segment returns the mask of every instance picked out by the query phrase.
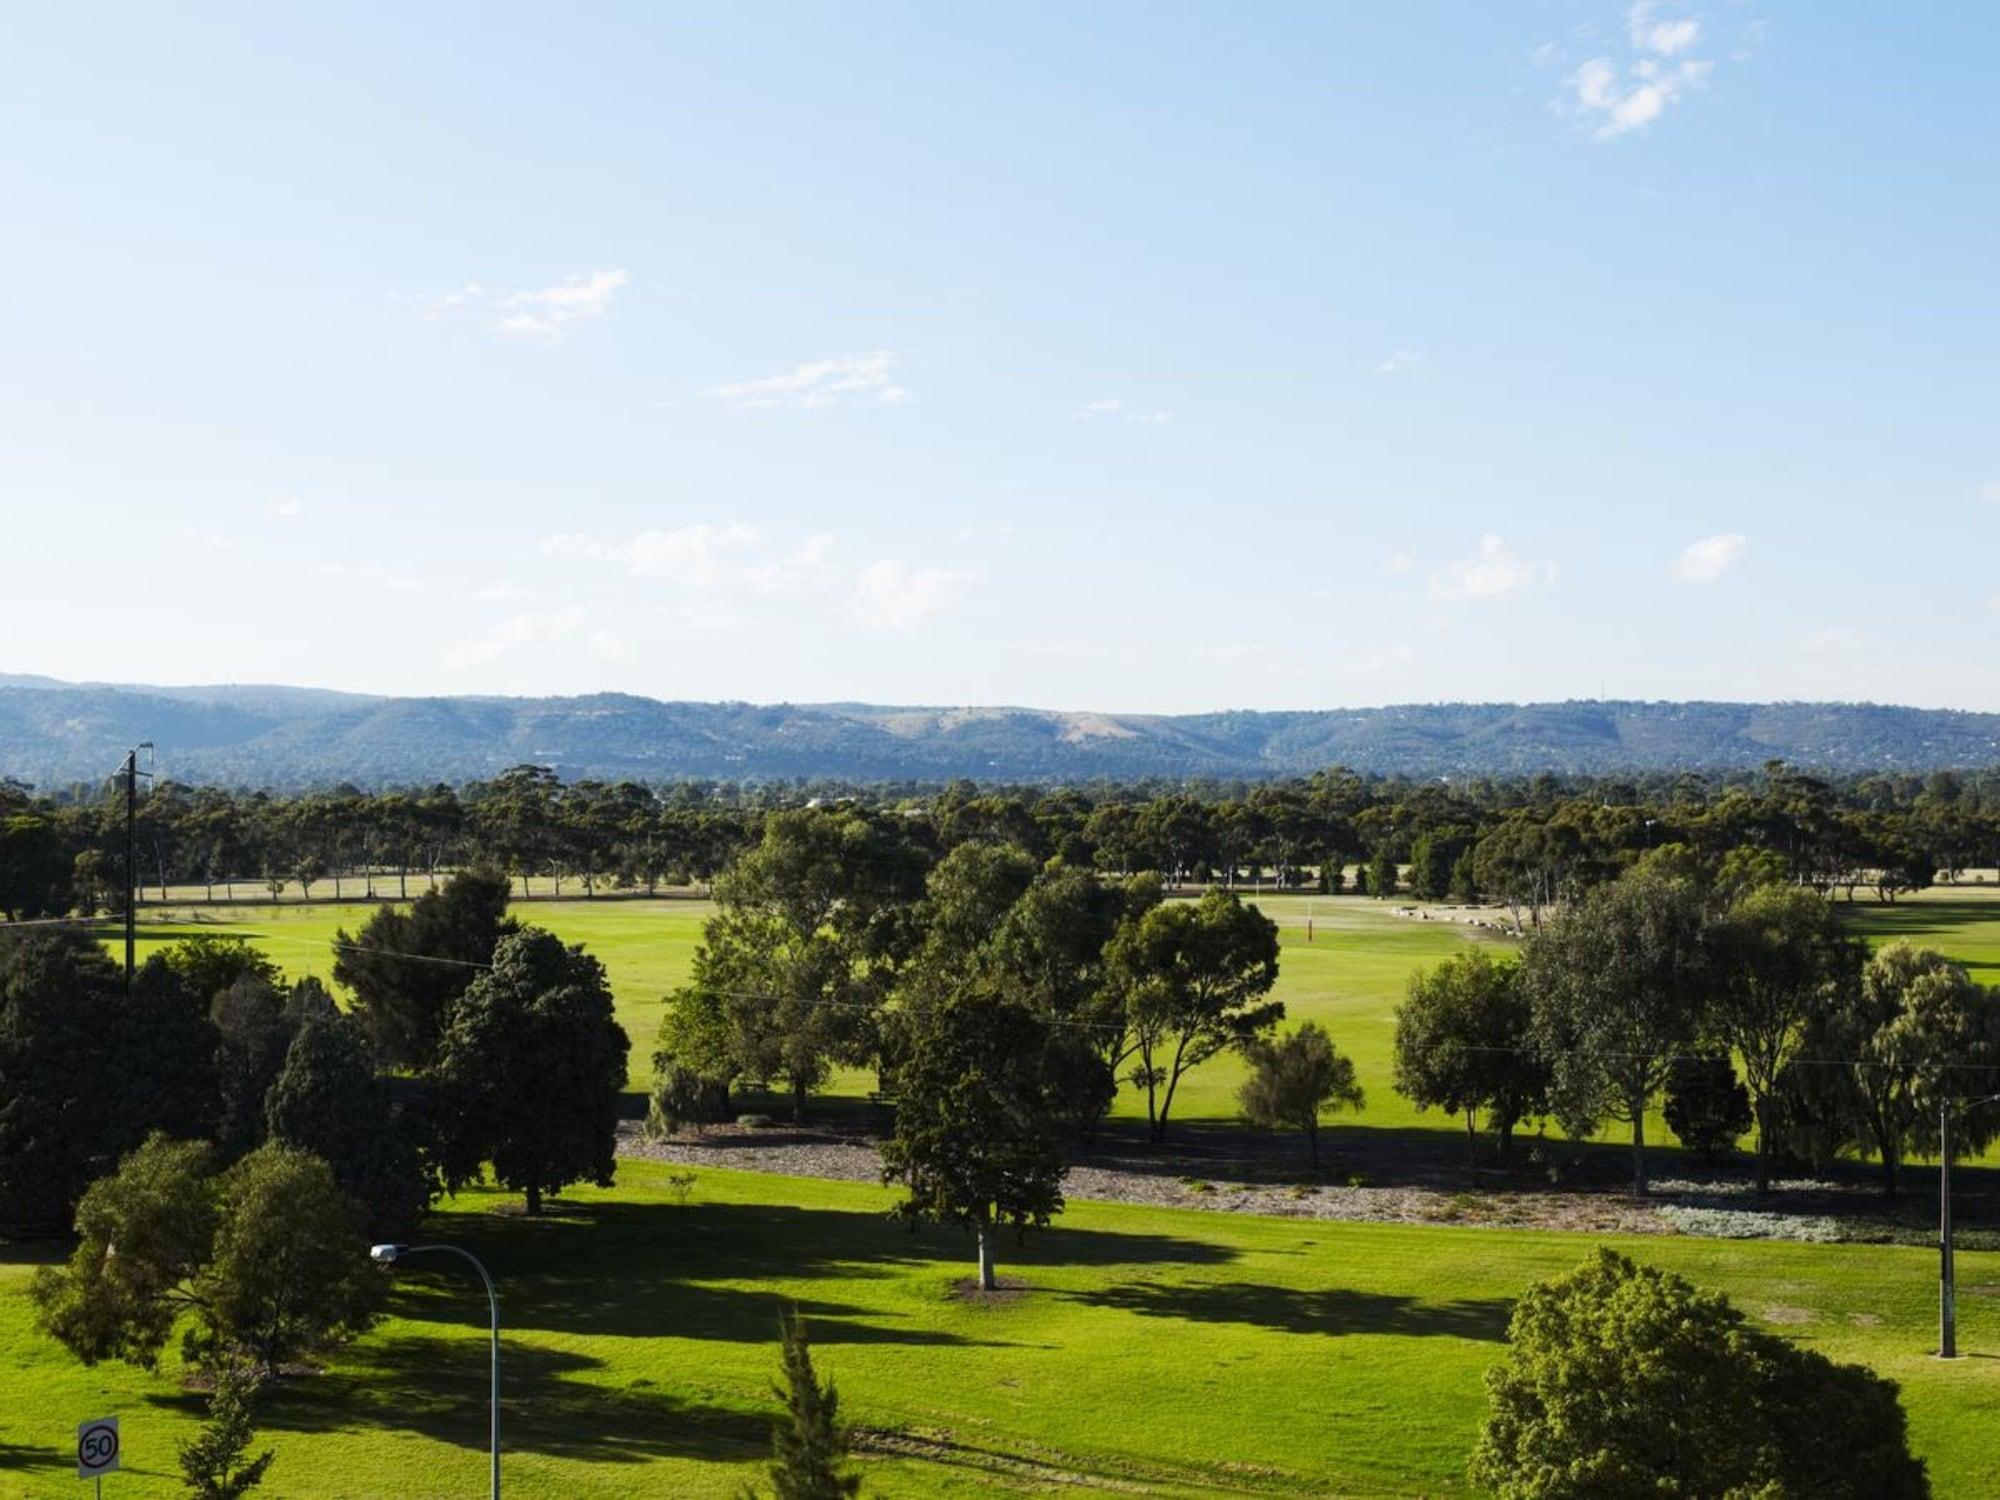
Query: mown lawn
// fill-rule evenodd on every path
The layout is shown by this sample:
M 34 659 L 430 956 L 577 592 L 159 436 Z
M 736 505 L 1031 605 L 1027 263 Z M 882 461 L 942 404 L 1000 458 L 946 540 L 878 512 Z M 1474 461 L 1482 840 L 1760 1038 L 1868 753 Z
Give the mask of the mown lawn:
M 968 1246 L 954 1233 L 911 1234 L 884 1215 L 892 1194 L 871 1186 L 705 1170 L 686 1204 L 675 1203 L 661 1165 L 627 1162 L 613 1191 L 581 1191 L 541 1223 L 494 1212 L 500 1198 L 475 1192 L 448 1204 L 428 1231 L 485 1257 L 500 1282 L 504 1308 L 506 1485 L 515 1496 L 733 1495 L 763 1457 L 778 1310 L 789 1301 L 808 1315 L 822 1371 L 836 1378 L 849 1417 L 888 1436 L 871 1442 L 868 1490 L 894 1498 L 1043 1490 L 1064 1477 L 1081 1489 L 1162 1494 L 1454 1494 L 1483 1408 L 1481 1371 L 1498 1357 L 1510 1300 L 1529 1282 L 1577 1263 L 1596 1241 L 1579 1235 L 1261 1219 L 1222 1213 L 1079 1204 L 1001 1268 L 1021 1290 L 983 1304 L 959 1296 Z M 1974 1356 L 1947 1367 L 1932 1360 L 1935 1256 L 1913 1249 L 1655 1238 L 1617 1242 L 1629 1252 L 1720 1289 L 1778 1331 L 1901 1380 L 1916 1442 L 1946 1497 L 2000 1494 L 2000 1452 L 1988 1438 L 2000 1413 L 2000 1255 L 1964 1254 L 1961 1341 Z M 268 1490 L 287 1497 L 448 1496 L 483 1492 L 485 1309 L 466 1272 L 449 1264 L 399 1275 L 390 1319 L 316 1375 L 288 1381 L 260 1410 L 266 1439 L 279 1453 Z M 0 1247 L 0 1496 L 68 1492 L 68 1439 L 77 1420 L 116 1412 L 123 1420 L 127 1469 L 117 1495 L 170 1496 L 173 1441 L 196 1417 L 170 1363 L 157 1376 L 114 1364 L 87 1371 L 33 1330 L 22 1287 L 49 1247 Z

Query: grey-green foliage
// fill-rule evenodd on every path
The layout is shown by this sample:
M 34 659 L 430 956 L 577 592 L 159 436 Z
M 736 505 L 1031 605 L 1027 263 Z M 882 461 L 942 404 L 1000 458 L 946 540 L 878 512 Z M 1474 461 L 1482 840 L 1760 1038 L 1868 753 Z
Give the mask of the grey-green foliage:
M 1552 1110 L 1571 1136 L 1589 1135 L 1608 1117 L 1630 1124 L 1634 1189 L 1646 1188 L 1645 1121 L 1648 1107 L 1665 1085 L 1674 1060 L 1696 1040 L 1714 973 L 1714 942 L 1704 893 L 1691 882 L 1637 869 L 1590 893 L 1555 917 L 1528 943 L 1523 956 L 1523 975 L 1532 1008 L 1535 1044 L 1550 1065 Z
M 1361 1110 L 1366 1100 L 1351 1058 L 1339 1052 L 1324 1029 L 1316 1022 L 1306 1022 L 1289 1035 L 1274 1041 L 1257 1040 L 1245 1045 L 1244 1053 L 1250 1071 L 1239 1090 L 1239 1104 L 1248 1123 L 1263 1129 L 1294 1128 L 1305 1134 L 1314 1166 L 1319 1164 L 1319 1131 L 1323 1115 L 1345 1109 Z

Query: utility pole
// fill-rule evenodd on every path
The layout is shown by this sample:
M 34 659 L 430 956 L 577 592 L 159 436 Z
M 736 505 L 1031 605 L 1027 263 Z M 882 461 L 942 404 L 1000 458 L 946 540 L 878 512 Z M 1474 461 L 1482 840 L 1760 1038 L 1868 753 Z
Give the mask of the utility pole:
M 2000 1094 L 1967 1100 L 1942 1099 L 1940 1103 L 1940 1248 L 1939 1359 L 1956 1359 L 1955 1276 L 1951 1182 L 1953 1108 L 1955 1103 L 1974 1108 L 2000 1102 Z
M 1951 1191 L 1951 1163 L 1952 1153 L 1951 1130 L 1952 1104 L 1947 1098 L 1940 1105 L 1940 1140 L 1941 1154 L 1940 1177 L 1940 1336 L 1939 1359 L 1956 1359 L 1955 1334 L 1955 1285 Z
M 126 849 L 125 872 L 126 897 L 124 917 L 125 963 L 125 988 L 129 999 L 134 985 L 136 944 L 136 903 L 139 884 L 136 857 L 136 782 L 140 774 L 137 769 L 137 754 L 140 749 L 153 750 L 152 742 L 142 742 L 128 751 L 123 772 L 126 797 Z

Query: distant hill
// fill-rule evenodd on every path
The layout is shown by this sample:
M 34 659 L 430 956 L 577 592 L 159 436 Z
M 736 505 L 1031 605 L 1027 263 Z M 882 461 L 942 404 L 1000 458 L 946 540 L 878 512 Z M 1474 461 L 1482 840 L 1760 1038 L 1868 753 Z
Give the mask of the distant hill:
M 1198 776 L 1230 778 L 1303 774 L 1331 765 L 1414 776 L 1751 769 L 1774 757 L 1826 771 L 1921 770 L 2000 763 L 2000 715 L 1861 704 L 1578 701 L 1540 704 L 1446 704 L 1322 711 L 1131 715 L 1015 709 L 667 702 L 616 693 L 564 698 L 393 698 L 277 686 L 162 687 L 71 683 L 0 673 L 0 772 L 48 787 L 101 779 L 135 740 L 153 740 L 161 773 L 183 781 L 280 788 L 345 781 L 364 786 L 470 780 L 525 761 L 551 765 L 567 778 L 896 779 L 1041 782 Z

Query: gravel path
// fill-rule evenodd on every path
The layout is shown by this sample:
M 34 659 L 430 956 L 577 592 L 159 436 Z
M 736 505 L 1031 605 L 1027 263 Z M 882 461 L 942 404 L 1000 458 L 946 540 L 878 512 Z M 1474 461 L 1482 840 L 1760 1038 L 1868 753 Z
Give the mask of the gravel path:
M 1608 1192 L 1469 1192 L 1422 1186 L 1357 1187 L 1323 1183 L 1274 1184 L 1237 1169 L 1240 1163 L 1185 1163 L 1190 1174 L 1207 1167 L 1212 1176 L 1176 1176 L 1154 1164 L 1148 1171 L 1085 1159 L 1071 1167 L 1064 1186 L 1068 1198 L 1307 1219 L 1544 1228 L 1623 1233 L 1672 1233 L 1653 1205 Z M 811 1128 L 719 1126 L 662 1140 L 650 1140 L 636 1124 L 622 1126 L 619 1155 L 633 1158 L 850 1181 L 880 1181 L 880 1154 L 873 1140 L 863 1133 Z

